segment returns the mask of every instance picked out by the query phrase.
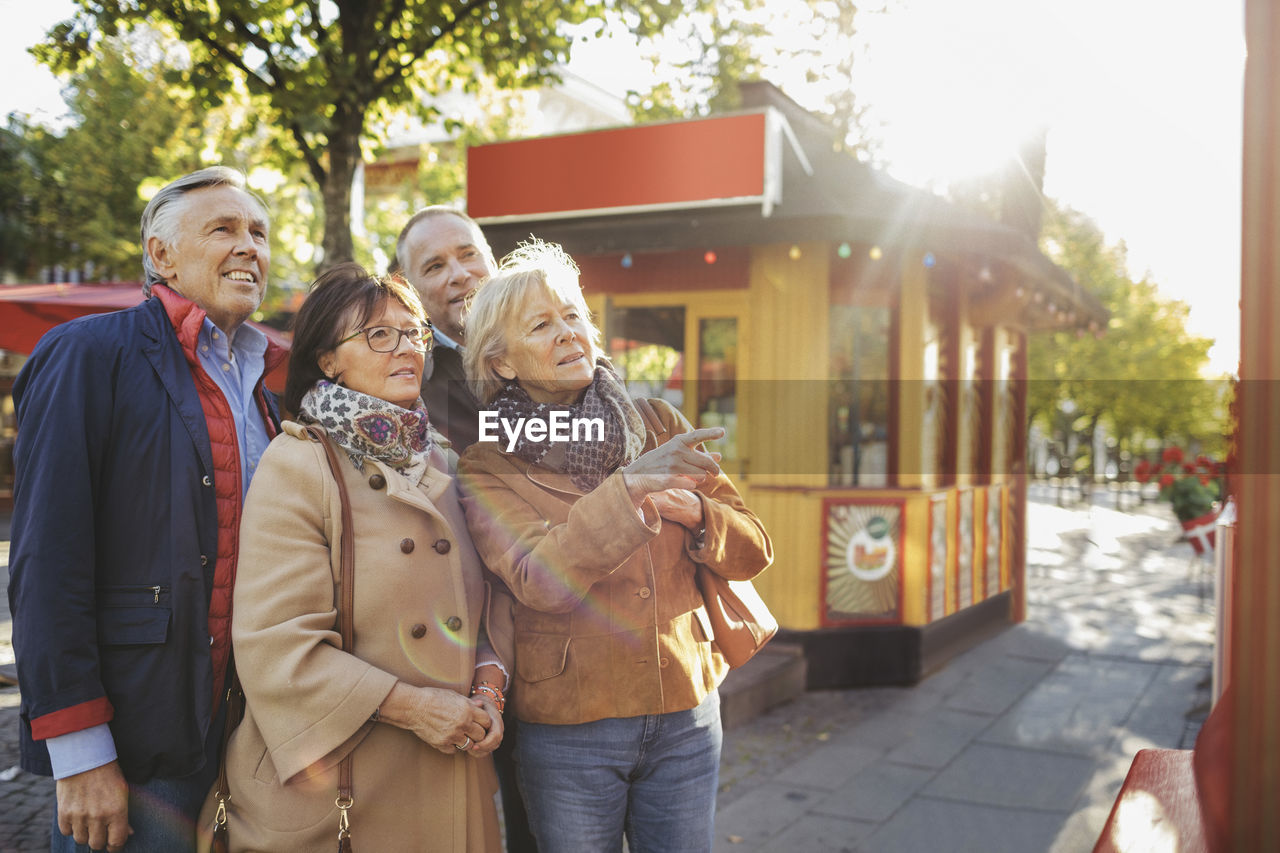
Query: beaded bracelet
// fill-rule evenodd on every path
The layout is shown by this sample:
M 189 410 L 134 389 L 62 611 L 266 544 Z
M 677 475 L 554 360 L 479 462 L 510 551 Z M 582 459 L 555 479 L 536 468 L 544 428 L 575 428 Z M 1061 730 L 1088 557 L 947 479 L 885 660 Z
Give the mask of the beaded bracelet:
M 505 697 L 503 691 L 497 685 L 486 681 L 484 681 L 472 686 L 470 694 L 472 697 L 479 693 L 483 693 L 489 696 L 495 704 L 499 713 L 503 713 L 505 706 Z

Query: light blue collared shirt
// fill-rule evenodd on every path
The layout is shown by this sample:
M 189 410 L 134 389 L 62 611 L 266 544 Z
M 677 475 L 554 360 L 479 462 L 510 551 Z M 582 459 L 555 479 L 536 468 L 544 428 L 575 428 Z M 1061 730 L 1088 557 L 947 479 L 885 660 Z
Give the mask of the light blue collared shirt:
M 262 332 L 247 324 L 242 324 L 231 340 L 206 316 L 197 341 L 197 353 L 202 365 L 222 391 L 232 412 L 239 448 L 243 500 L 260 459 L 270 440 L 266 425 L 254 397 L 255 389 L 265 370 L 265 354 L 269 342 Z
M 197 351 L 201 364 L 221 390 L 232 412 L 239 448 L 243 500 L 253 474 L 270 439 L 265 422 L 256 403 L 254 392 L 265 371 L 265 354 L 269 342 L 262 332 L 248 324 L 241 325 L 231 340 L 207 316 L 197 339 Z M 104 723 L 89 728 L 46 739 L 54 776 L 61 779 L 104 765 L 116 759 L 117 754 L 108 724 Z

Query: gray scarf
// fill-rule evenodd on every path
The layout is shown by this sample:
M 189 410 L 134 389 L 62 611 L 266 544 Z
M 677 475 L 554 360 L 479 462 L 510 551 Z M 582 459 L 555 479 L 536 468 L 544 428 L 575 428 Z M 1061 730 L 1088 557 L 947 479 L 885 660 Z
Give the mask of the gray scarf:
M 571 405 L 534 402 L 516 380 L 509 381 L 492 403 L 500 417 L 514 423 L 517 418 L 549 421 L 552 411 L 566 411 L 571 419 L 600 419 L 604 425 L 603 441 L 578 441 L 565 444 L 563 453 L 550 451 L 554 445 L 549 441 L 530 441 L 522 431 L 511 452 L 531 464 L 539 464 L 561 473 L 567 473 L 578 488 L 587 491 L 595 490 L 614 470 L 635 460 L 643 449 L 646 433 L 643 421 L 621 382 L 607 362 L 602 359 L 597 362 L 593 379 L 579 403 Z

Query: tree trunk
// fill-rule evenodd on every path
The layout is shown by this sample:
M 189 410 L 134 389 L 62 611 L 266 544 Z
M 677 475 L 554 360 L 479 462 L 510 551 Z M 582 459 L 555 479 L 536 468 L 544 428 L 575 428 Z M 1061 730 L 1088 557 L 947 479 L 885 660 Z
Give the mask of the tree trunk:
M 351 231 L 351 210 L 352 182 L 360 156 L 359 138 L 363 124 L 362 114 L 351 105 L 339 104 L 333 122 L 333 129 L 329 137 L 326 152 L 328 168 L 321 188 L 324 206 L 323 257 L 318 267 L 318 272 L 354 259 L 354 249 Z
M 1091 503 L 1091 496 L 1099 460 L 1096 457 L 1096 441 L 1099 416 L 1095 414 L 1091 417 L 1086 433 L 1088 437 L 1087 454 L 1088 466 L 1080 472 L 1079 483 L 1081 498 L 1087 503 Z

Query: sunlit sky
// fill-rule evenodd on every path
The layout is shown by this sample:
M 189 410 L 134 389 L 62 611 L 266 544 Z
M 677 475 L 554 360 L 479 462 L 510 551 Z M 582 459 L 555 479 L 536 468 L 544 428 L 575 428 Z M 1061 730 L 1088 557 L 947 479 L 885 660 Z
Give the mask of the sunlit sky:
M 933 187 L 988 167 L 1015 145 L 1019 134 L 1041 123 L 1049 128 L 1045 194 L 1093 217 L 1111 242 L 1126 242 L 1132 275 L 1148 275 L 1165 295 L 1191 305 L 1191 331 L 1218 341 L 1210 355 L 1213 371 L 1234 371 L 1238 360 L 1241 106 L 1244 50 L 1242 0 L 1073 0 L 889 0 L 889 12 L 858 16 L 865 49 L 858 61 L 856 91 L 871 108 L 889 171 L 912 184 Z M 54 23 L 70 15 L 68 0 L 0 0 L 0 116 L 15 109 L 55 117 L 63 112 L 56 80 L 25 52 Z M 625 39 L 591 41 L 575 50 L 573 69 L 618 94 L 644 85 L 653 73 Z M 802 104 L 812 106 L 822 83 L 805 84 L 802 68 L 781 67 L 772 81 Z

